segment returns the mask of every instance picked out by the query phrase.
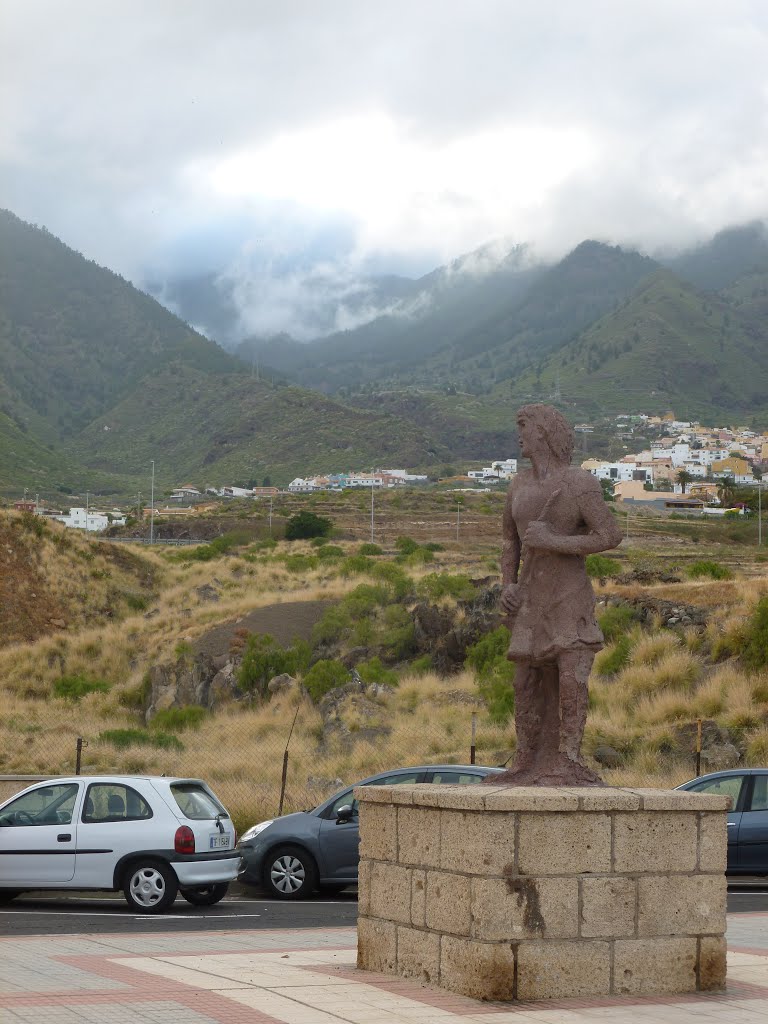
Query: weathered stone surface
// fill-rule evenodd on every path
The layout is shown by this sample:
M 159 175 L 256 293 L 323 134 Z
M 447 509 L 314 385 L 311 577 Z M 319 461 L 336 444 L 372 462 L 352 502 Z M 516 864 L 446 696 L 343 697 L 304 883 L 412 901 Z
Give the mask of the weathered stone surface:
M 614 748 L 607 744 L 599 744 L 594 750 L 592 755 L 595 761 L 603 767 L 614 768 L 620 767 L 624 762 L 624 756 Z
M 643 995 L 670 992 L 691 992 L 696 990 L 697 939 L 693 938 L 649 938 L 639 939 L 616 940 L 614 948 L 614 989 L 617 994 Z
M 580 934 L 585 937 L 601 937 L 612 938 L 634 935 L 637 894 L 637 885 L 635 879 L 617 876 L 607 876 L 582 879 L 582 892 Z
M 691 872 L 696 869 L 698 854 L 698 818 L 692 813 L 643 812 L 617 813 L 614 822 L 614 869 L 618 872 L 643 872 L 684 871 Z
M 411 876 L 411 921 L 413 925 L 422 928 L 426 927 L 426 871 L 413 868 Z
M 730 810 L 731 798 L 727 796 L 699 793 L 681 790 L 648 789 L 631 787 L 623 791 L 637 794 L 641 797 L 643 810 L 661 811 L 665 810 L 678 811 L 709 811 Z
M 486 796 L 485 806 L 488 810 L 501 811 L 574 811 L 578 809 L 579 791 L 563 787 L 555 789 L 544 787 L 508 787 L 501 787 Z
M 549 943 L 541 941 L 521 943 L 517 952 L 518 969 L 517 998 L 521 1000 L 535 1000 L 557 998 L 567 998 L 603 994 L 610 991 L 610 943 L 597 940 L 574 941 Z
M 508 943 L 489 943 L 472 941 L 443 934 L 441 938 L 440 986 L 476 999 L 489 1000 L 511 1000 L 514 996 L 515 958 L 513 947 Z
M 372 869 L 374 862 L 367 860 L 361 860 L 359 865 L 358 882 L 358 915 L 367 917 L 370 913 L 370 901 L 371 879 Z
M 439 811 L 441 826 L 440 865 L 443 869 L 479 875 L 501 875 L 514 864 L 515 830 L 515 816 L 486 812 L 482 814 L 445 810 Z
M 438 981 L 440 965 L 440 935 L 401 926 L 397 928 L 397 973 L 404 977 L 417 978 L 427 984 Z
M 721 936 L 703 936 L 700 941 L 699 980 L 699 988 L 703 991 L 720 991 L 726 988 L 726 939 Z
M 429 929 L 444 933 L 469 936 L 471 916 L 470 883 L 469 877 L 440 871 L 428 871 L 426 882 L 426 924 Z
M 406 924 L 411 924 L 411 884 L 410 869 L 395 864 L 374 862 L 371 867 L 369 885 L 370 886 L 368 903 L 370 916 Z
M 638 933 L 640 937 L 671 935 L 692 935 L 708 933 L 723 933 L 725 929 L 726 875 L 699 875 L 646 876 L 638 879 Z
M 578 934 L 578 881 L 576 877 L 535 878 L 510 875 L 506 878 L 473 878 L 471 887 L 472 933 L 475 937 L 487 940 L 512 940 L 540 938 L 575 938 Z
M 440 867 L 441 829 L 441 810 L 426 808 L 411 808 L 409 812 L 398 816 L 398 846 L 400 863 L 418 865 L 422 867 Z
M 395 973 L 397 960 L 396 950 L 397 948 L 396 925 L 392 922 L 360 917 L 357 928 L 358 936 L 357 963 L 358 969 L 387 973 Z
M 272 678 L 267 685 L 267 690 L 271 695 L 275 695 L 289 692 L 297 687 L 297 680 L 288 673 L 282 673 Z
M 397 861 L 397 809 L 393 804 L 375 803 L 366 801 L 359 804 L 360 838 L 360 859 L 383 860 L 393 862 Z M 360 793 L 359 788 L 355 793 Z
M 699 870 L 706 872 L 724 872 L 726 868 L 727 856 L 727 822 L 724 814 L 705 814 L 700 815 L 699 824 Z
M 518 870 L 520 874 L 535 875 L 592 873 L 605 873 L 611 871 L 611 823 L 608 814 L 575 812 L 567 815 L 546 814 L 532 814 L 520 815 L 518 827 Z

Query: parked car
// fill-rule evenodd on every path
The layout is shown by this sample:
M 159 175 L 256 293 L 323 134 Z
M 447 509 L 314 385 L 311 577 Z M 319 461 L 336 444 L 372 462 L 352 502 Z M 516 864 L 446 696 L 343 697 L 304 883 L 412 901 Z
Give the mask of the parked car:
M 307 898 L 317 890 L 328 892 L 339 891 L 358 881 L 359 833 L 357 801 L 353 797 L 353 785 L 333 795 L 313 810 L 289 814 L 254 825 L 242 835 L 237 847 L 243 859 L 239 880 L 247 884 L 262 886 L 274 897 L 287 900 Z M 415 783 L 464 784 L 480 783 L 489 774 L 499 773 L 502 769 L 482 766 L 432 765 L 393 770 L 362 779 L 357 786 Z
M 710 773 L 685 783 L 677 788 L 682 790 L 731 796 L 732 808 L 728 814 L 727 875 L 747 875 L 768 874 L 768 768 L 739 768 Z
M 178 891 L 192 905 L 213 905 L 224 897 L 230 881 L 236 878 L 240 862 L 235 831 L 228 813 L 207 784 L 199 779 L 125 776 L 76 777 L 40 782 L 0 804 L 0 900 L 7 901 L 25 890 L 122 890 L 131 909 L 140 913 L 162 913 L 174 902 Z

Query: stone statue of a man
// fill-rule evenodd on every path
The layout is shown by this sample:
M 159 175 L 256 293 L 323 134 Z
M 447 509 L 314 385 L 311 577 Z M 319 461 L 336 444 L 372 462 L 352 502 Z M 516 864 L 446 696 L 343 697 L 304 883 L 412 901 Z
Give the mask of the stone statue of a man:
M 596 652 L 603 646 L 603 636 L 595 618 L 595 599 L 585 567 L 585 556 L 617 547 L 622 536 L 605 502 L 599 482 L 588 472 L 570 465 L 574 430 L 554 407 L 535 403 L 521 408 L 517 416 L 521 456 L 530 459 L 532 469 L 519 472 L 510 485 L 504 514 L 502 566 L 503 579 L 502 608 L 508 614 L 511 635 L 508 658 L 516 663 L 515 692 L 516 756 L 511 770 L 486 781 L 519 785 L 602 785 L 601 779 L 579 759 L 587 713 L 589 675 Z

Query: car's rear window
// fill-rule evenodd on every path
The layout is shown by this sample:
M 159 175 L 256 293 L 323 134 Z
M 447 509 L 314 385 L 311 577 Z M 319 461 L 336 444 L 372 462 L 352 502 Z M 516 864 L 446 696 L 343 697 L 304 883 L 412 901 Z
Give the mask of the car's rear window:
M 184 815 L 189 818 L 195 820 L 213 819 L 218 815 L 228 817 L 226 810 L 212 794 L 198 784 L 192 783 L 180 783 L 169 786 L 177 804 Z

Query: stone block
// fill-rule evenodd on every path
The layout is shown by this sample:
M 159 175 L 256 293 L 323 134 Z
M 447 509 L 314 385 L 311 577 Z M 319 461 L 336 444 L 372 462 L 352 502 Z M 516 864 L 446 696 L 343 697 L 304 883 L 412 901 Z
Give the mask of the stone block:
M 638 881 L 638 937 L 674 935 L 722 934 L 725 930 L 726 875 L 695 874 L 691 875 L 651 876 L 641 877 Z
M 698 822 L 696 813 L 643 812 L 616 813 L 614 821 L 614 870 L 619 873 L 664 872 L 692 872 L 696 869 L 698 856 Z
M 697 793 L 683 790 L 672 790 L 632 788 L 623 791 L 636 794 L 641 798 L 643 810 L 662 811 L 666 810 L 679 812 L 684 811 L 726 811 L 730 809 L 731 801 L 730 796 Z
M 427 875 L 426 898 L 426 927 L 433 930 L 458 935 L 469 935 L 471 918 L 470 883 L 469 877 L 440 871 L 428 871 Z
M 426 927 L 426 871 L 417 869 L 413 869 L 411 873 L 411 923 L 417 927 Z
M 473 878 L 471 887 L 472 907 L 472 934 L 481 939 L 494 941 L 542 938 L 575 938 L 578 934 L 578 879 L 574 877 L 535 877 L 510 875 L 506 878 Z
M 614 946 L 614 992 L 618 994 L 641 995 L 695 991 L 697 986 L 697 938 L 654 938 L 617 940 Z
M 699 870 L 703 872 L 725 872 L 727 859 L 727 822 L 726 817 L 723 813 L 718 814 L 702 813 L 699 818 L 699 857 L 698 862 Z
M 603 937 L 610 938 L 634 936 L 637 898 L 637 884 L 635 879 L 618 876 L 603 876 L 605 877 L 585 878 L 581 881 L 582 888 L 580 934 L 584 937 Z
M 503 811 L 547 812 L 566 811 L 574 811 L 578 810 L 579 796 L 578 791 L 574 789 L 538 787 L 504 787 L 488 793 L 485 800 L 486 810 Z
M 440 829 L 442 812 L 438 809 L 413 807 L 406 813 L 398 814 L 397 836 L 398 840 L 398 863 L 417 865 L 421 867 L 440 867 L 441 834 Z
M 440 867 L 446 870 L 482 875 L 500 875 L 509 870 L 514 870 L 515 826 L 515 815 L 488 812 L 471 813 L 452 810 L 441 810 L 441 825 Z
M 699 989 L 703 991 L 720 991 L 725 989 L 726 981 L 726 939 L 721 936 L 705 936 L 700 939 L 699 966 Z
M 577 941 L 550 942 L 540 941 L 521 943 L 517 951 L 517 998 L 521 1000 L 535 1000 L 557 998 L 569 998 L 605 994 L 610 993 L 610 971 L 611 967 L 610 944 L 599 940 L 581 940 Z
M 361 860 L 359 864 L 358 881 L 358 913 L 363 916 L 369 915 L 370 899 L 370 888 L 372 861 Z
M 368 801 L 366 793 L 366 800 L 359 805 L 360 840 L 360 858 L 397 862 L 397 809 L 394 805 Z
M 397 961 L 396 952 L 397 946 L 396 927 L 394 923 L 371 918 L 359 917 L 357 927 L 358 940 L 357 949 L 357 965 L 359 969 L 387 973 L 395 973 Z
M 480 1000 L 510 1000 L 514 998 L 515 960 L 514 950 L 511 944 L 487 943 L 443 935 L 441 941 L 440 970 L 440 987 Z
M 607 814 L 574 812 L 565 814 L 549 813 L 520 814 L 518 828 L 518 872 L 522 874 L 539 875 L 593 873 L 608 873 L 611 868 L 611 833 L 610 818 Z
M 623 789 L 603 788 L 598 787 L 592 788 L 585 787 L 578 790 L 580 811 L 601 812 L 621 810 L 640 810 L 641 800 L 638 794 Z
M 411 924 L 411 884 L 410 869 L 394 864 L 373 862 L 371 866 L 368 911 L 372 917 L 407 924 Z
M 418 795 L 418 805 L 431 807 L 480 812 L 484 809 L 486 797 L 493 787 L 487 787 L 483 784 L 453 785 L 444 785 L 424 784 Z
M 399 926 L 397 930 L 397 973 L 404 977 L 416 978 L 427 984 L 438 983 L 440 963 L 440 937 L 438 933 L 422 931 L 408 927 Z

